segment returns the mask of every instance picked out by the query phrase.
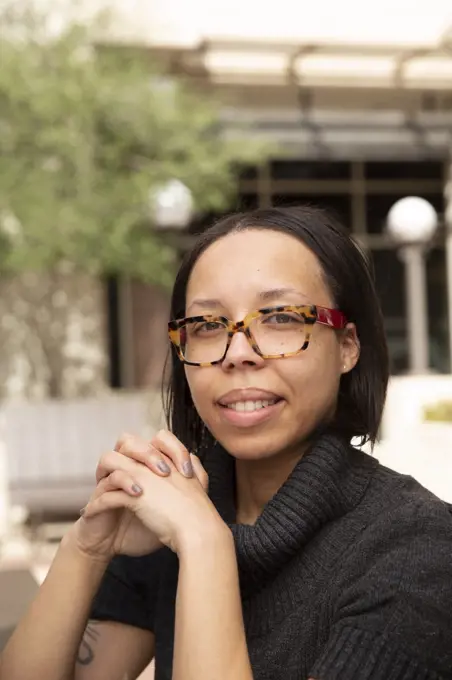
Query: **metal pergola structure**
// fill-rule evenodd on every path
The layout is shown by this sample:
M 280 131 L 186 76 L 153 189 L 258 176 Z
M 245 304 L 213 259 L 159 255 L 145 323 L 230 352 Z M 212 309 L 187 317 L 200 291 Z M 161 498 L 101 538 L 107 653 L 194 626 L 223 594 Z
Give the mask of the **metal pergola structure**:
M 323 43 L 302 44 L 298 42 L 225 38 L 206 38 L 190 49 L 167 45 L 163 48 L 149 46 L 150 50 L 162 57 L 173 73 L 186 74 L 220 91 L 245 88 L 256 93 L 267 91 L 274 93 L 275 106 L 239 104 L 223 108 L 222 117 L 226 133 L 234 136 L 251 135 L 277 142 L 284 153 L 305 158 L 335 158 L 376 159 L 391 156 L 408 159 L 445 158 L 452 143 L 452 28 L 444 32 L 440 41 L 433 46 Z M 375 92 L 384 92 L 392 107 L 372 108 L 368 101 Z M 337 102 L 335 107 L 322 108 L 316 100 L 318 92 L 330 91 Z M 278 106 L 278 93 L 290 90 L 293 94 L 291 106 Z M 350 92 L 361 97 L 361 105 L 354 108 L 342 106 Z
M 211 78 L 220 82 L 241 81 L 244 76 L 249 85 L 255 80 L 261 84 L 283 82 L 309 87 L 377 87 L 452 91 L 452 26 L 445 31 L 437 44 L 429 46 L 409 46 L 401 44 L 371 44 L 318 42 L 314 43 L 284 42 L 265 40 L 245 40 L 229 38 L 207 38 L 201 41 L 197 48 L 184 53 L 182 64 L 188 56 L 192 66 L 198 65 Z M 264 62 L 259 67 L 259 59 Z

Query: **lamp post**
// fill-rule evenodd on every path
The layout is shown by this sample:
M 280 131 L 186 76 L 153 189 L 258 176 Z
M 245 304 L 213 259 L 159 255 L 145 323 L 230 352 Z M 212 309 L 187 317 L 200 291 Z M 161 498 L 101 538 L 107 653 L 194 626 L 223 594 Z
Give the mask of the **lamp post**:
M 194 203 L 191 191 L 180 180 L 172 179 L 156 189 L 150 191 L 148 207 L 150 217 L 153 227 L 160 231 L 181 233 L 185 231 L 193 216 Z M 130 277 L 123 277 L 119 289 L 119 302 L 121 358 L 120 367 L 122 386 L 131 388 L 135 386 L 134 338 L 133 300 L 132 285 Z
M 409 373 L 424 374 L 429 371 L 429 342 L 427 297 L 425 263 L 425 252 L 435 233 L 438 225 L 438 216 L 432 205 L 427 201 L 419 197 L 410 196 L 397 201 L 391 208 L 387 217 L 387 229 L 389 234 L 398 247 L 400 256 L 405 266 L 409 356 Z

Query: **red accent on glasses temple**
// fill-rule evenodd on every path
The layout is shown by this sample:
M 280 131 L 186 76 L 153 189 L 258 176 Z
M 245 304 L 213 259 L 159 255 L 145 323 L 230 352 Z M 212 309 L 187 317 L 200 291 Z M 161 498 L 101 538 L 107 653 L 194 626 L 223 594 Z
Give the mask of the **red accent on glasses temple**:
M 338 310 L 321 307 L 317 306 L 317 319 L 318 323 L 324 324 L 330 327 L 337 329 L 344 329 L 347 323 L 347 320 L 344 314 Z

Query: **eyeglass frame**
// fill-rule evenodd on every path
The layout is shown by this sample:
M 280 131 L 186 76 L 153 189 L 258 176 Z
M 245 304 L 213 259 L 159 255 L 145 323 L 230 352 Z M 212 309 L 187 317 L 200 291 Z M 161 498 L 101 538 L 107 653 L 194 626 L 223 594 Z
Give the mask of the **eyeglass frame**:
M 200 315 L 168 321 L 168 335 L 180 361 L 186 365 L 202 367 L 208 367 L 221 364 L 225 359 L 234 335 L 238 332 L 243 332 L 254 352 L 263 359 L 275 359 L 296 356 L 308 348 L 313 328 L 316 323 L 327 326 L 335 330 L 343 330 L 348 322 L 346 317 L 341 311 L 316 305 L 284 305 L 274 307 L 264 308 L 248 313 L 241 321 L 235 322 L 223 316 L 205 315 Z M 250 324 L 257 318 L 273 313 L 280 313 L 282 312 L 294 312 L 302 315 L 307 326 L 305 330 L 305 339 L 301 348 L 293 352 L 270 355 L 264 355 L 260 350 L 250 330 Z M 209 322 L 216 321 L 223 323 L 228 333 L 224 354 L 220 359 L 209 362 L 191 362 L 184 358 L 181 346 L 180 330 L 189 323 L 194 323 L 203 321 Z

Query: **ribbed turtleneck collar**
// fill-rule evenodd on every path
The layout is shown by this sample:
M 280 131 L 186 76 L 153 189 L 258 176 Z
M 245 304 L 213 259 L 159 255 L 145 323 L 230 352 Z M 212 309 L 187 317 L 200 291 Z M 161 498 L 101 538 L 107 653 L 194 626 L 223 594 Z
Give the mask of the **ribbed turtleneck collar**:
M 288 478 L 268 503 L 253 526 L 237 524 L 234 501 L 235 471 L 235 460 L 218 444 L 207 454 L 204 463 L 209 476 L 209 494 L 223 519 L 229 524 L 234 535 L 242 590 L 245 594 L 261 586 L 281 569 L 327 523 L 342 516 L 358 504 L 363 495 L 377 462 L 333 435 L 322 435 L 297 464 Z

